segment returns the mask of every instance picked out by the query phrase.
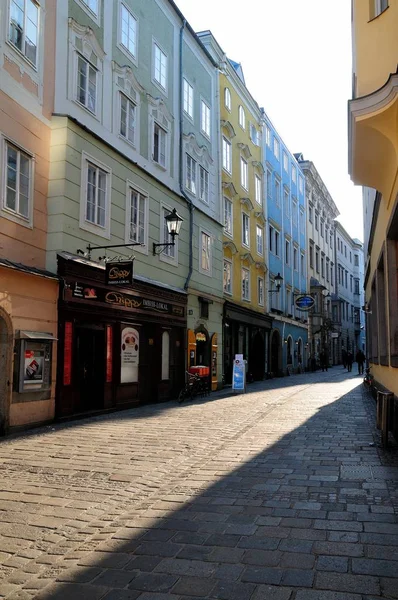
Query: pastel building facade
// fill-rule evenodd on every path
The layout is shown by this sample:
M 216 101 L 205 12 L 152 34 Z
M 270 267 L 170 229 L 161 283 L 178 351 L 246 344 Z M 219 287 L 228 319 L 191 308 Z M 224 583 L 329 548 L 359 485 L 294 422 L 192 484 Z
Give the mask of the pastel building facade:
M 48 226 L 47 198 L 49 175 L 51 127 L 50 122 L 53 109 L 55 3 L 44 0 L 39 4 L 30 0 L 21 3 L 6 1 L 0 7 L 0 283 L 0 435 L 20 427 L 52 420 L 54 416 L 57 351 L 57 316 L 58 282 L 56 275 L 46 270 L 46 250 Z
M 307 360 L 307 329 L 308 313 L 297 309 L 294 302 L 298 296 L 307 292 L 307 232 L 305 194 L 305 178 L 301 168 L 294 155 L 290 152 L 265 112 L 263 112 L 263 159 L 265 178 L 267 213 L 267 249 L 269 270 L 268 274 L 269 292 L 269 309 L 274 319 L 270 343 L 270 373 L 277 375 L 291 373 L 305 368 Z M 279 275 L 283 278 L 279 292 L 276 287 L 274 278 Z

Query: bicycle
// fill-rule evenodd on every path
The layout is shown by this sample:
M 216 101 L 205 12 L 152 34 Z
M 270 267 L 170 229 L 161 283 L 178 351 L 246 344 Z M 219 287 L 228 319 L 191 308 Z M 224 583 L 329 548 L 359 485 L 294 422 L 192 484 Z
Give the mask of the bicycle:
M 209 390 L 207 382 L 197 374 L 193 374 L 186 371 L 187 381 L 185 385 L 181 390 L 178 397 L 178 402 L 181 403 L 188 398 L 192 400 L 195 396 L 199 395 L 204 396 L 209 394 Z

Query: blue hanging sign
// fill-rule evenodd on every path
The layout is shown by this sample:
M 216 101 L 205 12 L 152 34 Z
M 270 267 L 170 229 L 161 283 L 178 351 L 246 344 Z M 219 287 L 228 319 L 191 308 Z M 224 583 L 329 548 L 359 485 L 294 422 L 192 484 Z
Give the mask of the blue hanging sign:
M 295 300 L 295 304 L 296 308 L 303 311 L 307 311 L 314 307 L 315 301 L 313 297 L 309 295 L 299 295 Z

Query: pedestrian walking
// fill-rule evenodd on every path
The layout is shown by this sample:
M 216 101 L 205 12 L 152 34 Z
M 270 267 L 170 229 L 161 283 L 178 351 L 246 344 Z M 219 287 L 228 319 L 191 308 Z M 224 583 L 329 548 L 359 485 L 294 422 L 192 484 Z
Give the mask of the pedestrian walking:
M 362 350 L 358 349 L 357 353 L 356 354 L 356 360 L 358 367 L 358 375 L 360 375 L 364 373 L 364 368 L 365 356 Z
M 350 372 L 352 371 L 353 355 L 351 352 L 348 352 L 346 361 L 347 363 L 347 368 L 348 372 Z
M 345 349 L 342 349 L 342 355 L 343 367 L 346 368 L 347 364 L 347 353 Z
M 320 365 L 322 369 L 323 372 L 328 370 L 327 363 L 327 355 L 325 351 L 322 351 L 320 354 Z

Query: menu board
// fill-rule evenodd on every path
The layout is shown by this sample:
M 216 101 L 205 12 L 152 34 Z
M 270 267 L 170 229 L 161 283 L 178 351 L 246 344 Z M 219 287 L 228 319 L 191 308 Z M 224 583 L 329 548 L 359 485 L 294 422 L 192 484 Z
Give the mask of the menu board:
M 121 337 L 121 383 L 138 382 L 139 356 L 139 333 L 136 328 L 128 327 L 122 328 Z

